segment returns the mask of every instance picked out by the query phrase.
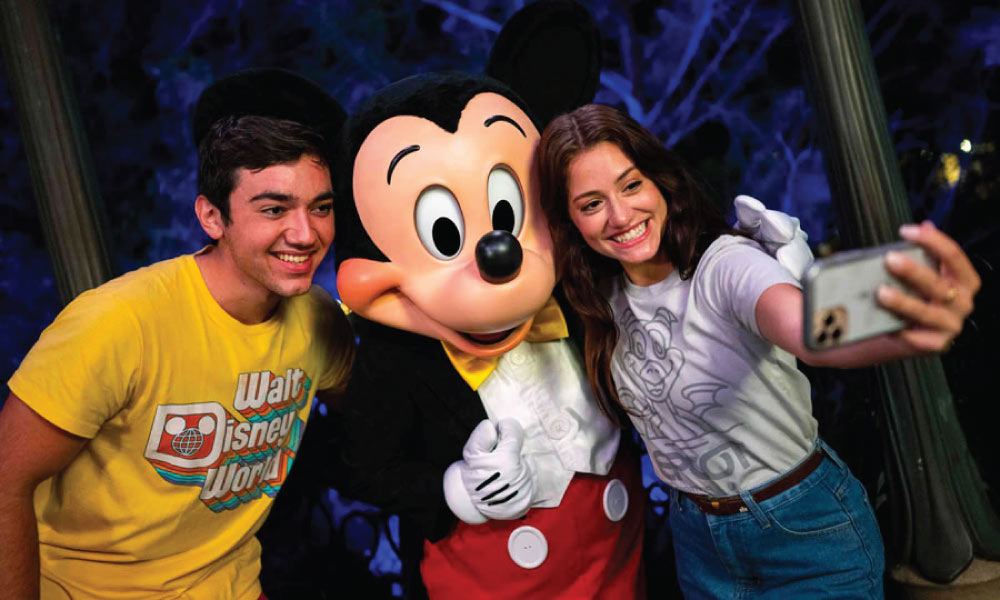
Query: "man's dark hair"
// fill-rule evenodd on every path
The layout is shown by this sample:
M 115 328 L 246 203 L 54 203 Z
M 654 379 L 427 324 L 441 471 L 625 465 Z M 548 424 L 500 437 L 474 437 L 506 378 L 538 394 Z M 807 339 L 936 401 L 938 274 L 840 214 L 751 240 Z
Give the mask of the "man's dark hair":
M 326 152 L 327 144 L 320 133 L 298 122 L 261 116 L 248 115 L 240 117 L 226 117 L 215 122 L 199 144 L 198 193 L 205 196 L 218 210 L 227 224 L 230 219 L 230 196 L 235 186 L 235 174 L 237 169 L 259 170 L 272 165 L 293 162 L 305 154 L 314 155 L 325 165 L 329 164 Z

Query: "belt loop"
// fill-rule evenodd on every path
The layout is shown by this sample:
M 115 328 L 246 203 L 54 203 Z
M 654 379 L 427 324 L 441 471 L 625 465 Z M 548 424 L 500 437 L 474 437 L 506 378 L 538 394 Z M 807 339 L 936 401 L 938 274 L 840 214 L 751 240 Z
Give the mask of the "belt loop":
M 681 500 L 681 493 L 679 489 L 672 487 L 668 487 L 669 492 L 668 493 L 669 501 L 671 510 L 675 509 L 680 512 L 684 511 Z
M 842 499 L 847 490 L 846 485 L 852 479 L 850 470 L 833 449 L 828 446 L 823 440 L 817 438 L 817 446 L 822 449 L 828 458 L 833 462 L 840 472 L 841 476 L 834 489 L 834 493 L 837 498 Z
M 821 439 L 817 438 L 816 443 L 817 448 L 825 453 L 827 457 L 831 459 L 837 467 L 842 473 L 848 472 L 848 468 L 845 464 L 832 448 L 831 448 Z
M 749 511 L 755 518 L 762 529 L 768 529 L 771 525 L 770 520 L 752 497 L 750 491 L 744 490 L 739 493 L 740 498 Z

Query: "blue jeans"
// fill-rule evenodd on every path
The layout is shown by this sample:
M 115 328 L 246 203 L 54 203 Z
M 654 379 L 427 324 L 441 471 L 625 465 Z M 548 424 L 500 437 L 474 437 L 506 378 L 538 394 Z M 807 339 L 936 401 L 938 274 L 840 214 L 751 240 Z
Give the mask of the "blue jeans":
M 754 502 L 748 491 L 740 494 L 749 511 L 720 517 L 702 513 L 691 500 L 676 493 L 671 493 L 669 522 L 672 530 L 678 576 L 683 593 L 688 600 L 707 599 L 744 599 L 883 598 L 884 550 L 879 530 L 865 490 L 831 448 L 819 441 L 827 456 L 816 470 L 795 486 L 760 503 Z

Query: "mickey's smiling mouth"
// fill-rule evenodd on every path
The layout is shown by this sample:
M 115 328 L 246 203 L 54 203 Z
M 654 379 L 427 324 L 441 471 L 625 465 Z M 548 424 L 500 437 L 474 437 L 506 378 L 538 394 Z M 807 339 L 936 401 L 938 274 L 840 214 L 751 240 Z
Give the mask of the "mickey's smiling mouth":
M 474 343 L 481 345 L 491 345 L 499 342 L 510 336 L 517 328 L 512 328 L 507 330 L 493 333 L 474 333 L 458 332 L 466 339 Z

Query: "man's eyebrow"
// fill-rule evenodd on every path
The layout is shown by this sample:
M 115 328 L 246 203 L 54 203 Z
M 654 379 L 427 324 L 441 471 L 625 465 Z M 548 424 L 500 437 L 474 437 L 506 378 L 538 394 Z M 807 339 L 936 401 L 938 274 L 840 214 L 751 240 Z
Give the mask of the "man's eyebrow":
M 266 191 L 259 193 L 249 199 L 249 203 L 260 200 L 271 200 L 281 202 L 289 202 L 293 200 L 293 196 L 285 193 L 273 191 Z
M 286 203 L 290 202 L 294 200 L 294 196 L 286 193 L 271 191 L 265 191 L 255 195 L 249 199 L 249 202 L 264 200 L 268 200 Z M 310 203 L 314 203 L 326 200 L 330 200 L 334 198 L 333 190 L 322 193 L 316 196 Z
M 497 122 L 505 122 L 509 123 L 515 127 L 520 132 L 523 137 L 527 138 L 525 132 L 519 124 L 511 118 L 503 115 L 495 115 L 485 120 L 484 125 L 486 128 Z
M 391 161 L 387 173 L 387 184 L 391 184 L 391 176 L 393 171 L 397 164 L 402 158 L 411 153 L 420 150 L 420 145 L 412 145 L 405 148 L 396 154 Z

